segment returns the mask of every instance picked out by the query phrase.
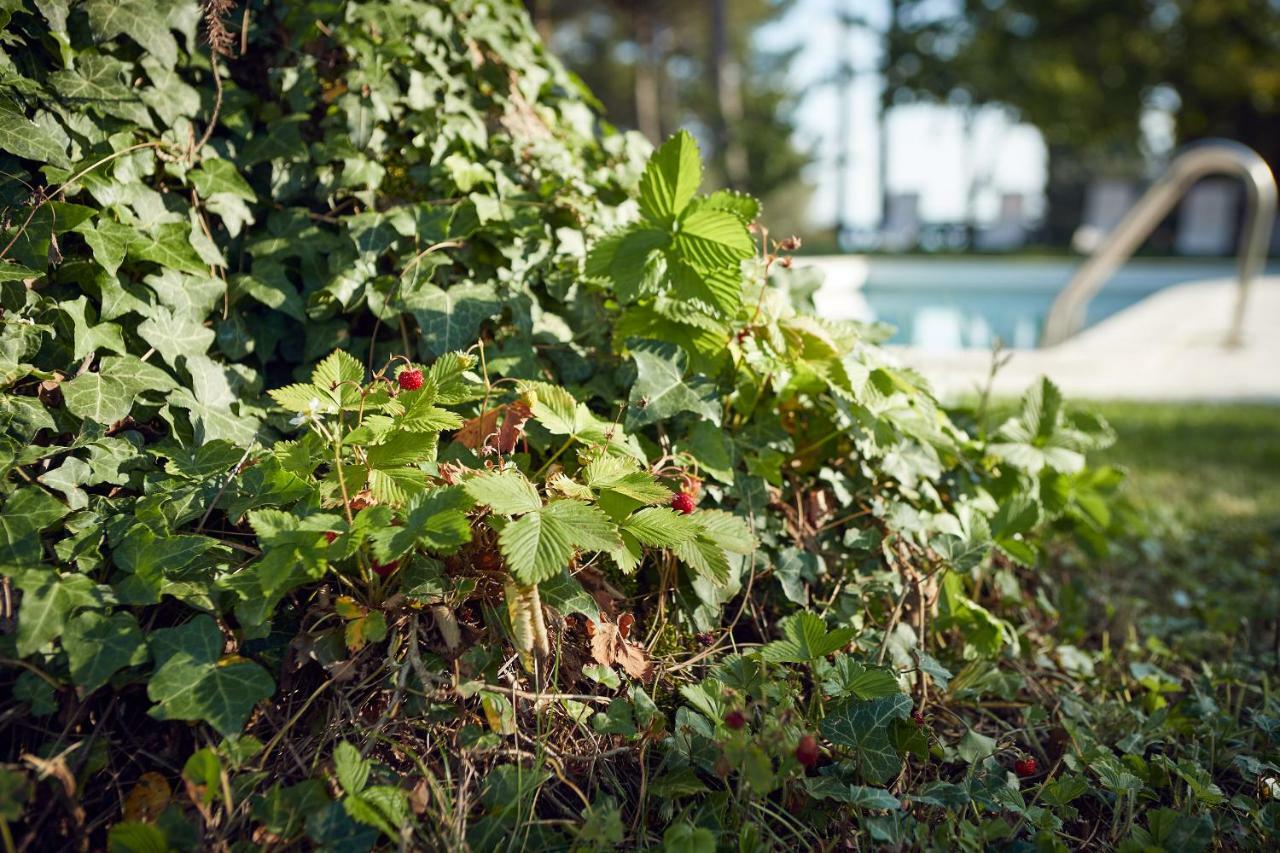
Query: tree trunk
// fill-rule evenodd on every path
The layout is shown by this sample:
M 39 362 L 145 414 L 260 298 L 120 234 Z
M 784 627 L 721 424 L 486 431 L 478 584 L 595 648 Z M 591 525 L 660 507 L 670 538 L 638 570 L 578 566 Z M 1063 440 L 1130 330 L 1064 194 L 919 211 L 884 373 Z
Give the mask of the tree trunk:
M 634 85 L 635 116 L 637 129 L 656 145 L 661 139 L 659 61 L 655 22 L 649 10 L 642 4 L 637 4 L 633 9 L 633 22 L 637 43 L 640 49 L 635 68 Z
M 731 188 L 740 189 L 745 185 L 748 167 L 747 156 L 738 134 L 741 127 L 744 113 L 742 93 L 741 67 L 728 48 L 726 17 L 726 0 L 710 0 L 710 50 L 709 65 L 715 102 L 713 109 L 715 155 L 726 183 Z

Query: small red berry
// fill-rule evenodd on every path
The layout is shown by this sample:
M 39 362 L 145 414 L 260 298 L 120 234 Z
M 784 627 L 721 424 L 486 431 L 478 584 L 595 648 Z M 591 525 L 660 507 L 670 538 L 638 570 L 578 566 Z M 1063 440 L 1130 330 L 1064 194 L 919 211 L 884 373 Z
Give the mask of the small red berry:
M 746 724 L 746 719 L 743 713 L 739 710 L 734 709 L 725 714 L 724 719 L 725 725 L 732 730 L 741 730 Z
M 1021 778 L 1026 778 L 1035 774 L 1037 770 L 1037 761 L 1033 756 L 1016 761 L 1014 765 L 1014 769 L 1017 776 Z
M 375 561 L 372 564 L 372 569 L 380 578 L 385 578 L 392 574 L 397 569 L 399 565 L 398 561 L 394 561 L 387 563 L 379 563 Z
M 670 507 L 683 514 L 690 514 L 694 512 L 695 508 L 695 504 L 693 498 L 687 493 L 682 492 L 675 495 L 671 500 Z
M 336 539 L 338 535 L 335 531 L 325 531 L 324 536 L 328 544 L 332 544 Z
M 917 709 L 912 712 L 911 717 L 914 723 L 919 727 L 924 727 L 926 720 L 921 710 Z
M 816 740 L 812 735 L 806 734 L 801 737 L 795 749 L 795 756 L 798 762 L 807 768 L 811 768 L 818 762 L 819 756 L 819 748 Z
M 407 391 L 412 391 L 420 389 L 423 385 L 423 374 L 420 370 L 414 369 L 409 369 L 403 371 L 398 374 L 397 379 L 400 389 Z

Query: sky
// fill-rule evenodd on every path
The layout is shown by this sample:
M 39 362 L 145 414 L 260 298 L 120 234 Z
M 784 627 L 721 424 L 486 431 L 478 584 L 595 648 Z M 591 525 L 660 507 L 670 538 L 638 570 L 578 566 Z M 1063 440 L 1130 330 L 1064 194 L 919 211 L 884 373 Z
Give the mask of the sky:
M 1046 165 L 1045 147 L 1035 128 L 1012 120 L 1002 109 L 989 108 L 979 111 L 970 137 L 966 139 L 961 110 L 947 106 L 912 105 L 892 109 L 888 123 L 889 156 L 887 181 L 890 192 L 919 192 L 921 218 L 925 221 L 959 221 L 966 220 L 970 175 L 978 175 L 980 189 L 974 203 L 980 221 L 995 218 L 1002 193 L 1026 195 L 1025 209 L 1034 215 L 1041 207 Z M 760 46 L 769 50 L 801 45 L 790 70 L 792 91 L 805 93 L 797 106 L 798 144 L 816 154 L 808 175 L 815 188 L 810 214 L 815 226 L 834 224 L 837 204 L 838 94 L 834 85 L 822 85 L 840 66 L 845 33 L 836 14 L 842 7 L 866 17 L 874 30 L 882 28 L 888 18 L 885 0 L 799 0 L 786 15 L 759 32 Z M 856 28 L 850 40 L 853 67 L 868 70 L 856 76 L 849 95 L 852 108 L 852 138 L 846 142 L 852 163 L 845 180 L 851 200 L 851 224 L 862 228 L 877 225 L 880 213 L 878 99 L 882 81 L 876 72 L 881 50 L 877 33 Z

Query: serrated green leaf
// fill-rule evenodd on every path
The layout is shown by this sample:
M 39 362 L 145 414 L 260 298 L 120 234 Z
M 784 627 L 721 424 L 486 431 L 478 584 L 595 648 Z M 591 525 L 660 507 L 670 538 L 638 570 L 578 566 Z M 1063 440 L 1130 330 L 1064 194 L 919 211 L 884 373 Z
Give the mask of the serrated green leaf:
M 681 220 L 680 227 L 673 240 L 672 251 L 694 268 L 708 271 L 720 268 L 734 268 L 742 261 L 753 256 L 755 247 L 745 224 L 733 214 L 707 208 L 689 211 Z
M 679 215 L 689 203 L 697 191 L 702 179 L 702 166 L 697 146 L 691 134 L 682 130 L 671 137 L 652 154 L 640 180 L 640 206 L 646 216 L 655 221 L 664 221 Z
M 500 548 L 513 574 L 522 584 L 531 585 L 550 578 L 563 571 L 574 551 L 568 530 L 554 519 L 545 519 L 540 512 L 529 512 L 504 527 L 499 536 Z
M 761 649 L 760 654 L 763 659 L 772 662 L 784 662 L 803 663 L 816 660 L 845 647 L 854 634 L 854 628 L 842 627 L 828 631 L 824 620 L 815 614 L 805 611 L 798 611 L 781 622 L 782 639 L 771 642 Z
M 485 472 L 477 474 L 465 482 L 464 487 L 469 495 L 478 503 L 490 507 L 494 512 L 504 515 L 513 515 L 534 512 L 542 508 L 542 501 L 535 486 L 522 474 L 512 468 L 497 472 Z
M 472 497 L 461 487 L 455 486 L 438 489 L 414 496 L 405 507 L 403 526 L 378 529 L 371 536 L 378 560 L 385 563 L 401 557 L 412 548 L 420 546 L 436 553 L 449 554 L 471 539 L 471 527 L 466 513 L 473 505 Z
M 623 524 L 623 529 L 643 544 L 652 547 L 671 547 L 691 541 L 701 532 L 701 526 L 693 519 L 672 509 L 663 507 L 641 509 L 629 517 Z

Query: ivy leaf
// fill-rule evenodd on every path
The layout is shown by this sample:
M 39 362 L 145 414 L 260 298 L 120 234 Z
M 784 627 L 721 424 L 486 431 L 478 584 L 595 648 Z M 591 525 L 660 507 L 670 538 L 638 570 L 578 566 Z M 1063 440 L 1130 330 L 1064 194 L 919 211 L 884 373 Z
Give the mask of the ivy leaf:
M 631 354 L 637 369 L 637 379 L 631 390 L 627 419 L 629 429 L 668 419 L 682 412 L 690 412 L 718 425 L 722 418 L 713 383 L 703 377 L 695 377 L 686 382 L 684 376 L 687 355 L 674 345 L 651 342 L 642 342 L 632 347 Z
M 64 314 L 72 321 L 73 333 L 73 358 L 78 359 L 102 349 L 120 354 L 127 353 L 123 338 L 121 327 L 114 323 L 102 322 L 91 325 L 87 317 L 88 299 L 83 295 L 76 299 L 63 301 L 59 306 Z
M 176 388 L 176 382 L 163 370 L 132 356 L 104 357 L 99 372 L 86 372 L 61 385 L 66 407 L 74 415 L 106 425 L 111 425 L 127 416 L 140 395 L 148 391 L 166 392 Z
M 221 658 L 222 635 L 212 618 L 203 614 L 178 627 L 154 631 L 149 640 L 158 667 L 148 684 L 148 696 L 158 704 L 150 712 L 155 719 L 205 721 L 226 738 L 239 733 L 254 705 L 274 692 L 274 682 L 262 666 L 242 658 Z
M 890 810 L 901 810 L 902 803 L 887 790 L 846 783 L 834 776 L 818 776 L 804 779 L 805 787 L 810 796 L 820 800 L 829 799 L 863 808 Z
M 93 225 L 83 224 L 77 228 L 92 251 L 95 259 L 109 275 L 115 275 L 127 254 L 128 248 L 138 233 L 131 227 L 112 220 L 101 217 Z
M 209 269 L 190 243 L 190 226 L 182 222 L 163 222 L 154 226 L 148 234 L 138 233 L 128 246 L 128 256 L 139 260 L 152 262 L 164 267 L 195 274 L 209 274 Z
M 57 71 L 50 75 L 50 85 L 58 91 L 60 97 L 101 114 L 121 118 L 148 129 L 154 129 L 152 118 L 136 91 L 127 85 L 124 79 L 132 67 L 110 56 L 85 53 L 76 57 L 74 70 Z
M 205 354 L 214 341 L 216 332 L 187 317 L 177 315 L 164 306 L 155 306 L 152 310 L 152 316 L 140 323 L 137 330 L 139 335 L 160 354 L 167 364 L 175 368 L 179 366 L 178 358 L 197 356 Z
M 32 570 L 20 576 L 16 584 L 24 593 L 18 612 L 18 626 L 16 644 L 18 655 L 24 657 L 33 654 L 61 635 L 67 620 L 75 610 L 102 605 L 103 599 L 100 590 L 88 576 L 76 574 L 61 575 L 51 570 Z
M 256 195 L 232 162 L 222 159 L 210 159 L 203 162 L 200 166 L 188 173 L 188 178 L 202 197 L 207 198 L 219 193 L 225 193 L 252 202 L 256 202 Z
M 66 505 L 38 487 L 30 486 L 17 490 L 6 499 L 0 515 L 0 565 L 17 566 L 38 562 L 42 554 L 39 534 L 66 516 L 70 511 Z
M 135 617 L 128 612 L 117 612 L 109 615 L 91 611 L 79 614 L 67 624 L 62 637 L 62 644 L 67 653 L 72 679 L 88 694 L 103 684 L 117 671 L 123 668 L 144 663 L 149 657 L 148 649 Z
M 88 13 L 90 24 L 97 39 L 104 41 L 122 34 L 128 36 L 162 63 L 165 68 L 172 68 L 177 60 L 179 46 L 167 26 L 167 8 L 160 7 L 152 0 L 88 0 L 84 7 Z
M 672 219 L 683 211 L 696 193 L 702 179 L 702 166 L 697 146 L 691 134 L 682 130 L 671 137 L 651 155 L 640 181 L 640 207 L 649 219 L 660 222 Z
M 58 141 L 47 131 L 29 119 L 9 100 L 0 98 L 0 149 L 22 158 L 50 164 L 67 169 L 71 169 L 71 163 L 66 153 L 65 144 Z
M 761 648 L 760 655 L 764 660 L 777 663 L 783 662 L 802 663 L 816 660 L 845 647 L 854 634 L 854 628 L 844 627 L 828 631 L 824 619 L 808 611 L 798 611 L 785 619 L 781 624 L 783 639 L 774 641 Z
M 912 699 L 904 693 L 870 700 L 853 700 L 843 705 L 823 720 L 820 725 L 821 733 L 834 744 L 848 748 L 854 752 L 854 759 L 863 778 L 871 784 L 885 784 L 899 772 L 901 761 L 889 738 L 888 726 L 894 719 L 907 719 L 912 707 Z
M 433 357 L 449 351 L 463 348 L 473 343 L 482 324 L 499 313 L 503 304 L 492 284 L 457 284 L 447 289 L 430 284 L 421 284 L 413 292 L 404 294 L 405 307 L 413 314 L 420 328 L 419 347 L 425 357 Z

